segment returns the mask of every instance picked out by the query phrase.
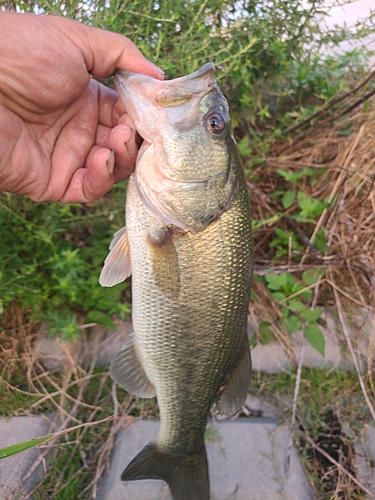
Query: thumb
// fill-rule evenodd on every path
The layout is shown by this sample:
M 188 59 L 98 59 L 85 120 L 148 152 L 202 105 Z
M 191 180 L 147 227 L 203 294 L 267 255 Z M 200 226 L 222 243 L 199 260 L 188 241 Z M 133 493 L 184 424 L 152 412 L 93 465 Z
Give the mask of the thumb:
M 148 75 L 158 79 L 164 79 L 164 72 L 156 65 L 144 57 L 140 51 L 132 41 L 123 35 L 96 28 L 90 27 L 84 24 L 66 18 L 50 16 L 49 20 L 58 26 L 80 49 L 83 55 L 89 73 L 96 77 L 105 78 L 112 76 L 116 70 L 120 69 Z

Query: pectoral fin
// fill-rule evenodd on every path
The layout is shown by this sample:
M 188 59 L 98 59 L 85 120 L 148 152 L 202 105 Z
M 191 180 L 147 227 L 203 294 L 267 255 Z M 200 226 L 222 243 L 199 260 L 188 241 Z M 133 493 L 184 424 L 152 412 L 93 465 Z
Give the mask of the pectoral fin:
M 110 248 L 110 252 L 105 260 L 104 265 L 99 278 L 100 285 L 104 287 L 111 287 L 122 282 L 131 275 L 131 265 L 128 238 L 127 236 L 126 227 L 124 227 L 115 233 L 109 248 Z
M 217 398 L 215 405 L 215 410 L 218 419 L 222 419 L 229 418 L 235 414 L 243 405 L 249 392 L 251 377 L 251 361 L 249 343 L 246 334 L 242 343 L 241 350 L 241 354 L 235 367 L 227 381 L 223 390 Z
M 171 237 L 171 232 L 168 228 L 162 227 L 160 231 L 148 235 L 148 243 L 151 250 L 153 269 L 154 278 L 157 286 L 166 297 L 173 299 L 179 297 L 180 285 L 180 276 L 177 253 Z
M 115 382 L 128 392 L 137 396 L 144 398 L 150 398 L 155 397 L 155 389 L 149 380 L 136 353 L 133 339 L 126 343 L 122 348 L 115 356 L 110 367 L 110 375 Z

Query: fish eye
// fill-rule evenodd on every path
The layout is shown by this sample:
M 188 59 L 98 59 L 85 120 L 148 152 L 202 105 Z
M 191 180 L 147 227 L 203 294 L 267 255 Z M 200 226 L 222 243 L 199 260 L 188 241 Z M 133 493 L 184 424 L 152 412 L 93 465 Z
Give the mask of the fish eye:
M 212 113 L 206 117 L 206 121 L 208 128 L 212 133 L 216 134 L 220 134 L 224 129 L 226 125 L 225 119 L 223 117 L 220 113 L 216 112 Z

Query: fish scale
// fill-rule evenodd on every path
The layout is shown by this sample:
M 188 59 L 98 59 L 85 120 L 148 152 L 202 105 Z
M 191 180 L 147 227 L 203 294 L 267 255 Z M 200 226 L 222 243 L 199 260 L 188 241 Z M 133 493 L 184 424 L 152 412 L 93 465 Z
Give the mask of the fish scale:
M 214 80 L 212 65 L 207 65 L 191 75 L 167 82 L 159 82 L 148 77 L 126 73 L 116 78 L 116 87 L 138 129 L 145 139 L 139 154 L 135 172 L 129 179 L 126 208 L 126 231 L 118 232 L 100 277 L 102 285 L 110 286 L 119 280 L 119 260 L 124 259 L 123 269 L 132 269 L 132 308 L 134 336 L 130 344 L 124 346 L 112 363 L 111 374 L 115 381 L 127 390 L 144 397 L 156 394 L 160 413 L 160 430 L 155 442 L 149 444 L 133 459 L 121 476 L 123 480 L 162 479 L 168 483 L 174 500 L 209 500 L 209 481 L 204 436 L 208 416 L 213 405 L 219 418 L 230 417 L 242 406 L 248 392 L 251 366 L 247 333 L 247 315 L 251 284 L 252 256 L 251 219 L 246 185 L 238 151 L 231 132 L 226 102 Z M 148 110 L 154 105 L 155 124 L 141 113 L 144 96 L 150 99 Z M 210 130 L 212 114 L 219 129 Z M 163 97 L 153 103 L 152 94 Z M 137 374 L 137 380 L 132 379 L 132 371 Z M 156 150 L 161 151 L 160 155 L 152 157 Z M 179 105 L 183 111 L 179 122 Z M 128 271 L 120 273 L 122 280 Z M 188 114 L 187 123 L 182 119 Z

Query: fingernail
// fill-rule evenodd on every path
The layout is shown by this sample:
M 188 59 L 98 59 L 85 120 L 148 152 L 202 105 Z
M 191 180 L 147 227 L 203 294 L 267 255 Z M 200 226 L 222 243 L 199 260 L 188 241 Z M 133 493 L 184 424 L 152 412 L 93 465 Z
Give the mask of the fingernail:
M 125 145 L 128 151 L 129 155 L 133 155 L 135 154 L 137 150 L 137 146 L 134 140 L 134 131 L 131 127 L 130 129 L 131 131 L 131 135 L 129 139 L 125 143 Z
M 108 172 L 111 176 L 113 174 L 115 163 L 115 159 L 114 150 L 112 149 L 109 157 L 106 161 Z
M 165 72 L 155 64 L 151 62 L 151 63 L 154 67 L 156 71 L 157 71 L 161 78 L 162 79 L 166 78 L 165 77 Z

